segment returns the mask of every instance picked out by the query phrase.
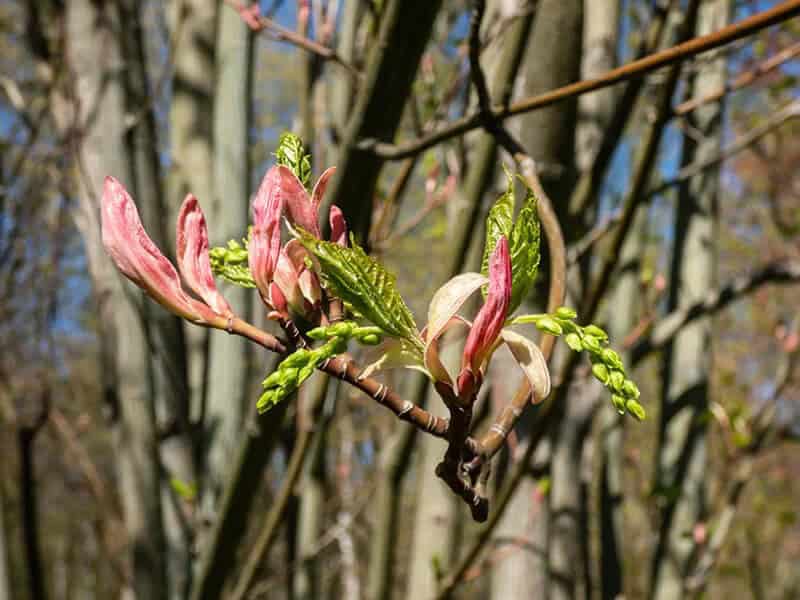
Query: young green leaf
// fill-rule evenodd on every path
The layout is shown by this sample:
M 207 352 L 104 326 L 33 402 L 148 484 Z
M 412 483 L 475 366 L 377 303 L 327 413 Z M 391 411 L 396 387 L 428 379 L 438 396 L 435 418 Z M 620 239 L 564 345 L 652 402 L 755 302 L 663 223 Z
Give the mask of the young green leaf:
M 511 241 L 515 203 L 513 175 L 504 167 L 508 183 L 506 192 L 501 195 L 489 211 L 486 221 L 486 239 L 482 262 L 481 274 L 488 276 L 489 259 L 496 246 L 498 240 L 502 235 Z
M 311 162 L 311 156 L 306 151 L 300 138 L 296 135 L 285 131 L 280 137 L 278 147 L 275 154 L 277 164 L 287 166 L 301 182 L 305 188 L 309 188 L 312 169 Z
M 395 277 L 373 258 L 369 256 L 352 239 L 350 248 L 317 239 L 306 232 L 292 229 L 292 233 L 317 259 L 320 265 L 323 284 L 336 296 L 340 298 L 360 315 L 380 328 L 382 332 L 389 336 L 408 340 L 421 350 L 422 344 L 415 321 L 409 309 L 396 289 Z
M 510 239 L 510 249 L 512 268 L 512 298 L 509 313 L 513 312 L 521 303 L 528 294 L 536 279 L 540 258 L 540 227 L 537 212 L 537 201 L 532 191 L 528 189 L 528 193 L 522 208 L 514 224 Z

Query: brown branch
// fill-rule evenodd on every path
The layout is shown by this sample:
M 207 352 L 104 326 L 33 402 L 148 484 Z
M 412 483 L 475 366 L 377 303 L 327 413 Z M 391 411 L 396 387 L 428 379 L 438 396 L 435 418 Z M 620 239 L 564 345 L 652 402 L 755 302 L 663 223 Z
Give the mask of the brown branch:
M 320 57 L 321 59 L 330 61 L 341 66 L 356 78 L 360 79 L 361 74 L 353 65 L 346 61 L 334 50 L 284 27 L 270 19 L 259 14 L 259 6 L 256 2 L 248 8 L 236 0 L 225 0 L 225 3 L 238 12 L 242 18 L 252 31 L 257 32 L 266 31 L 276 40 L 294 45 Z
M 659 321 L 653 328 L 649 335 L 634 345 L 631 351 L 631 361 L 634 366 L 651 352 L 660 350 L 686 325 L 699 318 L 717 312 L 732 302 L 755 290 L 766 283 L 777 283 L 790 284 L 800 282 L 800 260 L 784 260 L 766 264 L 756 271 L 735 278 L 722 287 L 708 293 L 705 298 L 682 308 L 677 309 Z
M 447 437 L 448 421 L 432 414 L 409 401 L 403 399 L 395 392 L 373 378 L 360 376 L 361 369 L 353 362 L 341 357 L 334 357 L 319 366 L 319 370 L 339 379 L 358 389 L 388 408 L 400 419 L 414 425 L 419 429 L 441 438 Z M 275 337 L 245 321 L 235 318 L 229 323 L 216 323 L 213 327 L 247 338 L 267 349 L 282 355 L 287 354 L 288 348 Z
M 787 0 L 772 8 L 725 27 L 714 33 L 698 37 L 614 69 L 599 77 L 570 84 L 533 97 L 521 100 L 508 107 L 497 107 L 492 109 L 491 114 L 494 119 L 501 120 L 548 106 L 567 99 L 610 86 L 625 80 L 642 76 L 654 70 L 683 61 L 693 56 L 725 45 L 800 14 L 800 0 Z M 433 133 L 407 144 L 401 145 L 382 143 L 373 139 L 362 139 L 358 147 L 386 160 L 397 160 L 411 156 L 442 142 L 483 126 L 484 117 L 481 110 L 455 121 Z

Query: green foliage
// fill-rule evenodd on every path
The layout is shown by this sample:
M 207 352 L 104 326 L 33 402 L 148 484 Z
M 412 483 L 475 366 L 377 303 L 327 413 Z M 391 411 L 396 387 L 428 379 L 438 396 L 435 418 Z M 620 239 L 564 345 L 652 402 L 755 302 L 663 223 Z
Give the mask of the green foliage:
M 508 184 L 507 190 L 495 203 L 490 210 L 486 223 L 486 240 L 482 264 L 482 273 L 487 276 L 490 257 L 500 236 L 505 236 L 509 242 L 512 271 L 512 295 L 509 314 L 516 309 L 529 292 L 537 276 L 540 257 L 540 227 L 537 213 L 536 198 L 528 187 L 526 197 L 517 219 L 513 219 L 515 204 L 513 175 L 506 169 Z
M 315 328 L 306 333 L 310 339 L 326 342 L 318 348 L 302 348 L 297 350 L 281 362 L 275 371 L 262 382 L 264 390 L 257 403 L 259 413 L 266 412 L 297 390 L 324 361 L 344 352 L 347 347 L 347 342 L 352 339 L 366 345 L 378 345 L 382 340 L 382 331 L 376 326 L 361 326 L 351 321 L 343 321 L 328 326 Z
M 170 480 L 170 486 L 185 502 L 193 502 L 197 496 L 197 484 L 193 482 L 186 482 L 176 477 L 172 477 Z
M 221 277 L 231 283 L 247 288 L 252 288 L 256 287 L 248 266 L 247 240 L 243 240 L 243 244 L 231 239 L 225 247 L 214 247 L 209 250 L 209 255 L 212 271 L 215 276 Z
M 291 232 L 318 259 L 323 283 L 332 294 L 344 301 L 347 307 L 378 327 L 382 334 L 407 340 L 421 351 L 422 345 L 414 319 L 409 309 L 396 289 L 395 277 L 373 258 L 367 255 L 351 236 L 351 247 L 345 247 L 318 239 L 300 229 Z
M 285 399 L 291 394 L 299 389 L 300 385 L 312 375 L 316 368 L 326 360 L 340 354 L 346 350 L 347 343 L 345 339 L 338 337 L 333 337 L 324 344 L 317 348 L 302 348 L 295 351 L 281 362 L 273 373 L 268 376 L 262 383 L 263 391 L 257 403 L 257 411 L 263 414 Z
M 287 166 L 298 178 L 304 187 L 309 188 L 312 169 L 311 160 L 311 156 L 305 149 L 301 139 L 296 135 L 285 131 L 280 137 L 278 147 L 275 154 L 277 164 Z
M 611 393 L 611 401 L 620 414 L 630 413 L 640 421 L 646 418 L 645 410 L 639 402 L 640 392 L 635 383 L 626 376 L 624 365 L 618 353 L 607 346 L 609 337 L 604 330 L 593 324 L 583 327 L 573 321 L 577 316 L 575 311 L 566 307 L 562 307 L 552 314 L 523 315 L 512 320 L 512 324 L 532 323 L 543 332 L 557 336 L 563 335 L 568 346 L 576 352 L 585 351 L 589 354 L 593 376 L 605 385 Z

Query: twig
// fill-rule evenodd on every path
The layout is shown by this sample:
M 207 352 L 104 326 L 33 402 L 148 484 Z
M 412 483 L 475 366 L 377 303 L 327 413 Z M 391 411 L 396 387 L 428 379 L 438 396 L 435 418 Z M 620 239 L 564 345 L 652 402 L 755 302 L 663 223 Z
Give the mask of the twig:
M 699 301 L 674 311 L 659 321 L 653 328 L 649 335 L 634 345 L 631 351 L 631 361 L 634 366 L 647 355 L 664 347 L 684 326 L 698 318 L 718 311 L 737 299 L 753 291 L 765 283 L 800 283 L 800 260 L 784 260 L 766 264 L 756 271 L 733 279 L 722 287 L 712 291 Z
M 727 147 L 723 149 L 715 155 L 701 161 L 687 165 L 679 170 L 678 174 L 673 178 L 665 181 L 648 190 L 647 194 L 651 196 L 661 193 L 690 179 L 703 171 L 720 163 L 730 158 L 746 149 L 763 137 L 784 123 L 800 116 L 800 102 L 793 101 L 764 122 L 738 138 Z
M 279 529 L 284 513 L 300 475 L 313 438 L 313 430 L 307 428 L 302 431 L 294 447 L 280 491 L 272 504 L 263 526 L 253 547 L 247 557 L 236 587 L 230 596 L 230 600 L 244 600 L 247 591 L 251 588 L 259 567 L 263 561 Z
M 676 116 L 682 116 L 705 104 L 719 100 L 729 92 L 737 90 L 750 84 L 787 62 L 800 55 L 800 41 L 778 52 L 749 70 L 742 73 L 731 82 L 704 96 L 688 100 L 674 107 L 673 112 Z
M 800 14 L 800 0 L 788 0 L 770 9 L 756 14 L 705 36 L 701 36 L 614 69 L 599 77 L 570 84 L 531 98 L 521 100 L 508 107 L 492 108 L 492 118 L 500 120 L 542 108 L 564 100 L 609 86 L 631 78 L 640 77 L 654 70 L 683 61 L 693 56 L 725 45 Z M 363 139 L 358 145 L 359 149 L 372 152 L 376 156 L 388 160 L 397 160 L 409 157 L 442 142 L 483 126 L 484 117 L 481 110 L 455 121 L 439 130 L 408 144 L 398 145 L 383 143 L 373 139 Z
M 258 2 L 248 7 L 236 0 L 225 0 L 225 3 L 238 12 L 250 29 L 256 33 L 266 30 L 275 40 L 292 44 L 316 55 L 324 60 L 328 60 L 339 65 L 345 69 L 355 78 L 360 79 L 361 74 L 353 65 L 346 61 L 332 49 L 282 26 L 269 18 L 260 15 Z

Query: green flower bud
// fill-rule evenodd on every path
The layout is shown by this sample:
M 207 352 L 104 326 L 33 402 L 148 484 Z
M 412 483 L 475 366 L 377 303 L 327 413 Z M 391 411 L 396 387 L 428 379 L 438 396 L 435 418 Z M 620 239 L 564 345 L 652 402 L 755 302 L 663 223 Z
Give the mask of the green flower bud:
M 625 408 L 636 418 L 640 421 L 642 421 L 646 418 L 646 414 L 645 410 L 642 405 L 635 400 L 628 400 L 625 404 Z
M 595 337 L 602 341 L 608 341 L 608 334 L 601 328 L 593 324 L 590 324 L 584 328 L 584 333 Z
M 602 363 L 599 362 L 592 365 L 592 372 L 595 378 L 604 384 L 607 384 L 609 379 L 609 373 L 607 367 Z
M 612 394 L 611 400 L 615 408 L 619 413 L 619 414 L 624 415 L 626 411 L 626 403 L 625 398 L 617 394 Z
M 624 375 L 619 371 L 614 370 L 609 373 L 609 378 L 608 385 L 614 390 L 621 393 L 625 380 Z
M 556 316 L 560 318 L 570 320 L 568 319 L 573 319 L 577 317 L 576 311 L 568 307 L 562 306 L 556 310 Z
M 546 316 L 541 318 L 536 321 L 536 327 L 540 330 L 550 334 L 558 336 L 562 334 L 563 330 L 560 324 L 556 321 L 550 317 Z
M 600 341 L 595 337 L 591 335 L 585 335 L 582 340 L 582 345 L 584 349 L 590 352 L 597 353 L 601 351 Z
M 637 400 L 640 396 L 640 391 L 635 383 L 631 379 L 626 379 L 623 384 L 622 390 L 626 397 L 631 398 Z
M 370 333 L 363 335 L 359 338 L 359 342 L 366 345 L 371 345 L 373 346 L 379 344 L 381 341 L 381 337 L 374 333 Z
M 622 360 L 617 352 L 610 348 L 607 348 L 602 351 L 602 357 L 604 362 L 610 367 L 616 369 L 623 370 L 623 365 Z
M 576 333 L 568 333 L 564 339 L 567 345 L 574 351 L 579 352 L 583 350 L 583 348 L 580 336 Z

